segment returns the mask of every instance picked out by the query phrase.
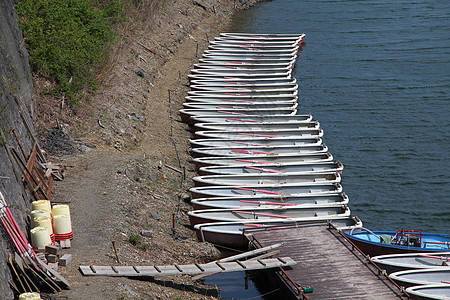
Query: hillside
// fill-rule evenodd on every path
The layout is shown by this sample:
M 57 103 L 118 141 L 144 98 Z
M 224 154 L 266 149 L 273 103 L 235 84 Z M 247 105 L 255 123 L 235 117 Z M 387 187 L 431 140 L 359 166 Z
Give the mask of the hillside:
M 142 265 L 203 262 L 215 258 L 219 252 L 210 245 L 197 242 L 185 213 L 191 207 L 186 201 L 194 169 L 188 153 L 190 132 L 188 126 L 180 122 L 178 112 L 187 90 L 187 75 L 210 39 L 227 29 L 234 11 L 244 8 L 254 1 L 212 0 L 195 1 L 176 0 L 172 1 L 143 1 L 141 7 L 128 13 L 130 20 L 117 29 L 122 37 L 115 43 L 108 68 L 98 75 L 99 90 L 84 99 L 80 106 L 69 106 L 64 101 L 45 95 L 42 91 L 49 84 L 45 78 L 36 77 L 34 100 L 37 104 L 36 127 L 48 152 L 50 159 L 65 166 L 65 179 L 55 185 L 52 201 L 70 203 L 74 232 L 72 248 L 64 251 L 73 254 L 74 260 L 70 266 L 59 269 L 72 285 L 72 289 L 60 294 L 71 299 L 199 299 L 218 292 L 213 288 L 196 284 L 185 277 L 150 282 L 118 278 L 87 278 L 80 275 L 77 266 L 89 264 L 116 265 L 117 261 L 112 246 L 112 240 L 116 243 L 120 263 Z M 152 230 L 152 237 L 141 236 L 142 230 Z M 185 178 L 178 172 L 173 169 L 185 170 Z

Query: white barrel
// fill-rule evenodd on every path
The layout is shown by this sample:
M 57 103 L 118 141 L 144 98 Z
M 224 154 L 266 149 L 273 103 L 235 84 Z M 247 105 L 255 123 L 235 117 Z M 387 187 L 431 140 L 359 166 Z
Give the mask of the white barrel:
M 55 234 L 59 234 L 59 235 L 63 234 L 67 234 L 72 232 L 72 226 L 69 217 L 65 215 L 57 215 L 53 217 L 53 229 Z
M 31 234 L 31 242 L 33 247 L 35 248 L 39 248 L 44 247 L 51 244 L 52 243 L 49 231 L 46 227 L 36 227 L 30 230 Z
M 50 215 L 51 213 L 51 205 L 49 200 L 37 200 L 32 202 L 32 208 L 33 210 L 40 209 L 45 210 L 49 212 Z
M 40 300 L 41 298 L 39 293 L 35 292 L 27 292 L 19 295 L 19 300 Z
M 32 210 L 30 214 L 31 216 L 31 228 L 37 227 L 34 222 L 34 219 L 38 217 L 50 217 L 50 215 L 49 211 L 44 210 L 40 209 L 34 209 L 36 210 Z
M 52 221 L 50 217 L 45 216 L 41 216 L 39 217 L 35 217 L 34 220 L 34 224 L 37 225 L 33 227 L 46 227 L 48 230 L 50 235 L 53 234 L 53 230 Z
M 68 216 L 70 222 L 71 219 L 70 214 L 70 210 L 68 205 L 66 204 L 57 204 L 52 206 L 52 214 L 53 216 L 60 215 L 64 215 Z

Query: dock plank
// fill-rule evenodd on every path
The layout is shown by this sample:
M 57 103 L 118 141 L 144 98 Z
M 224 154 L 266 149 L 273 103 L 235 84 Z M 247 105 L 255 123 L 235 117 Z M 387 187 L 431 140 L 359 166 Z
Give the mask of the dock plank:
M 297 265 L 285 271 L 294 282 L 303 287 L 314 287 L 314 292 L 306 295 L 310 299 L 403 299 L 400 291 L 386 278 L 378 274 L 378 270 L 371 265 L 361 253 L 352 250 L 352 246 L 334 229 L 330 229 L 326 226 L 311 226 L 299 228 L 252 232 L 248 239 L 254 239 L 261 245 L 265 246 L 275 243 L 284 243 L 280 255 L 290 257 L 296 261 Z

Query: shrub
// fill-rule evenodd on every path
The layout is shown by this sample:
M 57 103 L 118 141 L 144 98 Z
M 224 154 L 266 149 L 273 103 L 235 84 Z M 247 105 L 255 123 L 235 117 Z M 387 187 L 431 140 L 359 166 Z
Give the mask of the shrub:
M 56 95 L 65 94 L 69 100 L 74 100 L 77 93 L 85 87 L 94 88 L 95 84 L 94 78 L 95 66 L 99 63 L 105 62 L 107 58 L 107 46 L 114 38 L 114 34 L 111 28 L 113 22 L 117 21 L 123 14 L 123 8 L 118 0 L 106 0 L 99 4 L 100 9 L 94 6 L 92 0 L 19 0 L 16 9 L 20 19 L 20 24 L 30 55 L 30 63 L 34 73 L 42 72 L 54 78 L 56 85 L 53 91 Z
M 140 245 L 140 239 L 141 237 L 139 235 L 131 234 L 129 236 L 129 241 L 132 245 L 137 246 L 139 243 Z

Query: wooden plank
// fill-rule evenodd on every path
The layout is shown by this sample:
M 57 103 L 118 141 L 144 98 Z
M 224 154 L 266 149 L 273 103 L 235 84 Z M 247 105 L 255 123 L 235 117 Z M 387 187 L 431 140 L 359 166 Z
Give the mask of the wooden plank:
M 27 161 L 26 165 L 26 169 L 29 171 L 26 173 L 30 174 L 33 174 L 33 168 L 35 161 L 37 153 L 36 142 L 35 142 L 30 156 Z
M 182 274 L 189 275 L 204 273 L 217 273 L 238 271 L 247 270 L 265 269 L 292 266 L 297 263 L 289 257 L 284 257 L 280 260 L 275 258 L 267 259 L 237 262 L 226 262 L 210 264 L 201 264 L 202 271 L 196 264 L 186 265 L 147 266 L 80 266 L 79 269 L 84 276 L 111 276 L 115 277 L 152 276 L 159 276 L 178 275 Z M 160 270 L 162 272 L 158 272 L 156 268 Z M 140 272 L 135 272 L 137 268 Z

